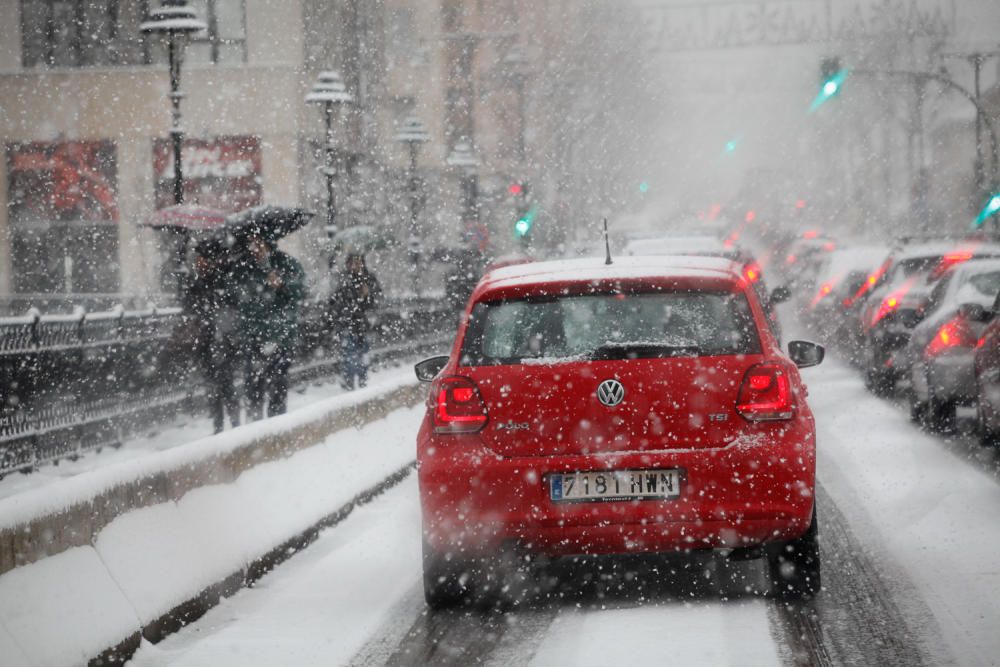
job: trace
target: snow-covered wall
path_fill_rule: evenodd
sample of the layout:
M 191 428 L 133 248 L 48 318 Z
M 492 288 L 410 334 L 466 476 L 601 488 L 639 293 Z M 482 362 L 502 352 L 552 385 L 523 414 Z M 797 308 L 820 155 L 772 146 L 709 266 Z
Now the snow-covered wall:
M 245 471 L 260 463 L 281 458 L 322 441 L 329 433 L 366 423 L 400 407 L 411 405 L 422 397 L 424 390 L 418 386 L 411 370 L 405 369 L 366 389 L 324 400 L 282 416 L 245 425 L 219 435 L 70 478 L 60 483 L 0 500 L 0 574 L 73 547 L 91 544 L 98 533 L 124 511 L 180 499 L 191 489 L 232 481 Z
M 420 415 L 422 389 L 401 376 L 391 382 L 153 456 L 71 480 L 43 497 L 26 494 L 0 502 L 0 528 L 7 535 L 4 550 L 42 538 L 45 531 L 54 531 L 21 563 L 0 575 L 0 662 L 4 665 L 70 665 L 86 663 L 99 655 L 112 662 L 126 658 L 138 645 L 141 636 L 154 640 L 245 584 L 331 518 L 349 510 L 358 498 L 404 475 L 413 457 L 412 435 Z

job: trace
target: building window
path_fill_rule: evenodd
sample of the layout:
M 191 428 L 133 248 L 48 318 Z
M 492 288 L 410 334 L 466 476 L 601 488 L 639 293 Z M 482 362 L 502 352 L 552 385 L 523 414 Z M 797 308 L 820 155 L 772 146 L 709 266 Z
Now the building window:
M 24 67 L 93 67 L 166 63 L 166 53 L 155 38 L 141 34 L 139 27 L 159 0 L 21 0 L 22 60 Z M 246 61 L 244 0 L 194 0 L 191 4 L 208 25 L 208 29 L 192 37 L 188 57 L 192 62 L 213 63 L 237 63 Z
M 119 291 L 117 175 L 114 144 L 110 141 L 63 141 L 7 144 L 8 188 L 14 291 L 18 293 L 111 293 Z
M 187 48 L 186 57 L 190 62 L 207 63 L 237 64 L 246 62 L 245 15 L 244 0 L 190 0 L 189 4 L 208 25 L 208 29 L 193 36 Z

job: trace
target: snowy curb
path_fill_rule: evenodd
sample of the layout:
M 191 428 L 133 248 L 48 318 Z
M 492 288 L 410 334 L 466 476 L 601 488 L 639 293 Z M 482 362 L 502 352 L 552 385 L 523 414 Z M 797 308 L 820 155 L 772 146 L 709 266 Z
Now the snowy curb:
M 119 485 L 108 490 L 94 482 L 59 488 L 61 501 L 77 503 L 58 515 L 64 523 L 63 550 L 0 574 L 0 661 L 5 667 L 83 664 L 124 664 L 144 641 L 156 642 L 196 619 L 224 599 L 252 583 L 317 538 L 320 531 L 343 520 L 356 508 L 403 480 L 413 468 L 413 430 L 423 411 L 418 400 L 424 389 L 400 375 L 357 395 L 341 396 L 273 420 L 185 446 L 134 462 L 92 476 Z M 72 523 L 97 507 L 116 516 L 96 516 L 80 530 L 71 531 Z M 57 519 L 43 515 L 44 526 L 58 527 Z M 19 530 L 45 530 L 34 523 L 25 523 Z M 196 467 L 210 469 L 210 482 Z
M 179 500 L 188 492 L 199 487 L 232 482 L 244 472 L 262 463 L 284 458 L 295 452 L 323 441 L 330 434 L 346 428 L 359 426 L 384 416 L 396 409 L 414 405 L 425 392 L 408 369 L 375 386 L 324 400 L 282 416 L 246 425 L 222 434 L 201 439 L 185 445 L 67 479 L 59 484 L 0 500 L 0 574 L 74 548 L 93 544 L 101 530 L 120 515 L 136 509 Z

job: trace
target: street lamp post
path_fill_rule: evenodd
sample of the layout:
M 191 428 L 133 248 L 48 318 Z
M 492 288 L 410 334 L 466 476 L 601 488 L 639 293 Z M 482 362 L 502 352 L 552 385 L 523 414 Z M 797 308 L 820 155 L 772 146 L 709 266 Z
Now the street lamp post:
M 419 197 L 420 180 L 417 173 L 417 160 L 420 147 L 430 139 L 425 127 L 419 118 L 411 116 L 404 120 L 394 139 L 406 145 L 409 153 L 409 171 L 408 176 L 409 198 L 409 229 L 408 250 L 414 270 L 418 269 L 422 250 L 422 242 L 418 222 L 420 204 Z
M 514 45 L 503 58 L 505 70 L 517 94 L 518 123 L 519 125 L 516 140 L 516 149 L 517 159 L 523 164 L 526 158 L 526 147 L 525 138 L 527 122 L 526 101 L 527 65 L 528 59 L 524 51 L 519 45 Z
M 463 222 L 470 224 L 478 223 L 478 170 L 480 162 L 469 143 L 463 141 L 456 144 L 446 159 L 446 165 L 461 169 L 461 185 Z
M 163 0 L 161 7 L 150 12 L 148 19 L 140 25 L 140 31 L 145 34 L 160 35 L 166 39 L 170 77 L 170 97 L 172 105 L 172 122 L 170 131 L 172 143 L 174 168 L 173 179 L 173 199 L 175 204 L 183 204 L 184 196 L 181 154 L 183 139 L 180 104 L 184 94 L 180 90 L 180 79 L 184 48 L 189 35 L 207 29 L 207 24 L 198 18 L 194 10 L 188 6 L 186 0 Z
M 320 72 L 316 82 L 305 97 L 305 102 L 318 105 L 323 109 L 325 123 L 324 166 L 319 170 L 325 175 L 327 195 L 327 221 L 325 230 L 329 239 L 332 241 L 337 232 L 336 217 L 335 181 L 337 173 L 335 162 L 336 158 L 336 145 L 334 139 L 334 122 L 337 110 L 340 105 L 352 102 L 354 98 L 347 90 L 338 72 L 331 70 Z M 331 253 L 331 264 L 333 258 Z

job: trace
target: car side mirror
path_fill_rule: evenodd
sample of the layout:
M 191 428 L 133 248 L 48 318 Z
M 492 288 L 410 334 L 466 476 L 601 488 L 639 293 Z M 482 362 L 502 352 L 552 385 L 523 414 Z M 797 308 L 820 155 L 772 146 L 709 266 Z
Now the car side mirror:
M 987 322 L 993 318 L 993 312 L 984 308 L 981 304 L 975 303 L 965 303 L 960 305 L 958 312 L 959 316 L 965 319 L 976 322 Z
M 788 343 L 788 347 L 789 357 L 798 368 L 806 368 L 819 365 L 823 360 L 825 356 L 825 347 L 809 341 L 795 340 Z
M 791 298 L 791 292 L 787 286 L 779 286 L 772 291 L 769 298 L 770 304 L 775 305 L 786 302 Z
M 416 364 L 414 368 L 418 380 L 422 382 L 431 382 L 446 365 L 449 359 L 449 356 L 436 356 L 424 360 Z

